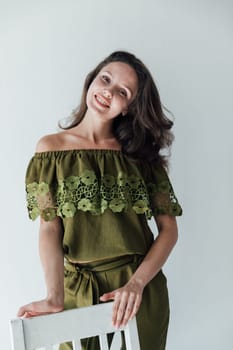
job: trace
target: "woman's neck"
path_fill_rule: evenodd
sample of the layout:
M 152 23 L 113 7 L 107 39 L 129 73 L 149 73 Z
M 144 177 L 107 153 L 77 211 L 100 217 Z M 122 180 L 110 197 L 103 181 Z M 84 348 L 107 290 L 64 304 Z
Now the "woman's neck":
M 99 117 L 96 118 L 91 115 L 87 111 L 84 117 L 80 123 L 72 130 L 80 136 L 86 139 L 94 144 L 99 144 L 110 141 L 114 140 L 115 138 L 112 131 L 112 120 L 104 121 Z

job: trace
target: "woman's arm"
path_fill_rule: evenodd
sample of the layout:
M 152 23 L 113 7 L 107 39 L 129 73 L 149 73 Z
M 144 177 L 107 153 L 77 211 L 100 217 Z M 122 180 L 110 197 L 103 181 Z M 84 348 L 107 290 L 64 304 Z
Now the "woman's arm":
M 177 241 L 178 237 L 178 232 L 176 218 L 168 215 L 160 215 L 155 218 L 159 233 L 145 258 L 144 259 L 126 285 L 109 293 L 104 294 L 100 299 L 103 301 L 114 299 L 113 313 L 112 320 L 115 327 L 119 327 L 125 325 L 137 312 L 141 303 L 144 287 L 152 280 L 159 271 L 167 259 L 170 253 Z
M 58 217 L 48 223 L 41 218 L 39 234 L 39 249 L 41 261 L 43 267 L 47 289 L 47 295 L 45 299 L 39 301 L 35 301 L 21 307 L 18 312 L 17 317 L 29 317 L 38 315 L 62 311 L 64 307 L 64 287 L 63 283 L 64 279 L 64 258 L 62 246 L 62 239 L 63 237 L 62 226 L 59 218 Z

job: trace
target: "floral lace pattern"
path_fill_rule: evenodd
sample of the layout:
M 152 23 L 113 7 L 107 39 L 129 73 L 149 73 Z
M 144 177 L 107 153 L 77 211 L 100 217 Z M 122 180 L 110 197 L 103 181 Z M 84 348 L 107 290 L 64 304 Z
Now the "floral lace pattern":
M 50 188 L 46 182 L 33 182 L 28 184 L 26 188 L 27 192 L 27 200 L 30 219 L 35 220 L 40 214 L 45 221 L 51 220 L 58 216 L 65 218 L 73 217 L 78 210 L 91 212 L 94 215 L 102 214 L 107 208 L 116 213 L 124 211 L 131 207 L 137 214 L 145 214 L 148 220 L 151 218 L 153 213 L 158 214 L 163 214 L 180 215 L 181 209 L 174 194 L 171 184 L 167 179 L 158 185 L 150 183 L 146 185 L 142 178 L 134 175 L 129 176 L 123 172 L 119 172 L 117 176 L 106 174 L 102 177 L 98 178 L 93 170 L 86 169 L 80 176 L 70 176 L 64 179 L 60 179 L 56 188 Z

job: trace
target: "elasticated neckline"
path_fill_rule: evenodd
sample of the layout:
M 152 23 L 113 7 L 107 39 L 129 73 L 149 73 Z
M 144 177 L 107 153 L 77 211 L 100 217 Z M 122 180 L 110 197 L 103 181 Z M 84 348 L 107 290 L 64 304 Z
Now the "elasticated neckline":
M 70 153 L 73 154 L 84 154 L 88 153 L 93 154 L 117 154 L 122 155 L 124 154 L 122 150 L 114 149 L 99 149 L 95 148 L 91 149 L 92 148 L 88 148 L 86 149 L 77 149 L 59 150 L 55 150 L 39 152 L 35 152 L 35 157 L 37 158 L 41 158 L 49 156 L 63 155 L 64 154 L 65 155 Z

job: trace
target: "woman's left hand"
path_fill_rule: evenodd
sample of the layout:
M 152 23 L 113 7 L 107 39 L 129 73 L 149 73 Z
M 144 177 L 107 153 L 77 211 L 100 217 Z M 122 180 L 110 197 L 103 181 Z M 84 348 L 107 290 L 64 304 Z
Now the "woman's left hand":
M 126 285 L 120 288 L 108 293 L 103 294 L 100 298 L 101 301 L 105 302 L 110 300 L 114 300 L 113 308 L 112 321 L 114 327 L 118 328 L 127 324 L 127 322 L 135 316 L 140 306 L 142 299 L 142 295 L 144 287 L 140 283 L 136 281 L 129 281 Z

